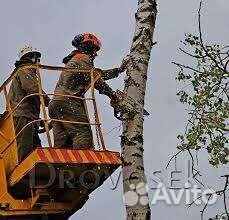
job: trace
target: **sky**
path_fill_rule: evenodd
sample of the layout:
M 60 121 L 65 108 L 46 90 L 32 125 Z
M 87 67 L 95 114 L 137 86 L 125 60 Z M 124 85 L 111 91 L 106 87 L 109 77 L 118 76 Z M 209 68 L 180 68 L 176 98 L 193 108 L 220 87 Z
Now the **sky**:
M 22 0 L 18 1 L 12 0 L 0 0 L 0 24 L 1 28 L 0 45 L 0 84 L 4 81 L 14 68 L 14 63 L 21 48 L 27 44 L 31 44 L 42 52 L 42 63 L 52 65 L 62 66 L 62 58 L 72 50 L 71 41 L 75 35 L 84 32 L 96 33 L 102 40 L 102 49 L 95 63 L 98 68 L 105 69 L 118 66 L 124 56 L 128 54 L 133 34 L 135 22 L 134 16 L 137 6 L 137 0 L 76 0 L 63 1 L 59 0 Z M 150 116 L 145 118 L 144 135 L 144 145 L 145 151 L 144 158 L 147 176 L 149 181 L 149 187 L 150 201 L 156 191 L 151 189 L 155 184 L 151 178 L 155 179 L 154 172 L 162 170 L 161 176 L 165 182 L 169 182 L 171 173 L 174 169 L 174 162 L 166 172 L 165 167 L 169 159 L 176 151 L 177 141 L 176 137 L 184 128 L 187 116 L 184 107 L 179 102 L 176 95 L 179 86 L 175 80 L 177 69 L 171 62 L 175 61 L 185 63 L 190 62 L 189 58 L 179 53 L 178 49 L 181 45 L 180 41 L 184 39 L 184 33 L 197 33 L 197 13 L 199 0 L 158 0 L 158 11 L 154 39 L 157 43 L 152 50 L 147 87 L 146 102 L 146 109 L 150 112 Z M 110 179 L 90 196 L 89 200 L 82 209 L 72 216 L 71 220 L 107 219 L 112 220 L 125 220 L 125 214 L 121 181 L 117 183 L 117 188 L 113 191 Z M 203 18 L 202 22 L 205 41 L 223 44 L 228 44 L 229 30 L 229 19 L 227 19 L 229 5 L 227 0 L 208 0 L 203 3 Z M 189 210 L 183 201 L 178 205 L 168 205 L 163 202 L 151 205 L 152 213 L 152 219 L 157 220 L 179 220 L 184 219 L 188 220 L 200 219 L 200 211 L 202 206 L 194 206 Z M 120 132 L 118 128 L 109 133 L 112 128 L 119 127 L 120 122 L 113 117 L 112 109 L 109 105 L 109 99 L 98 94 L 97 98 L 104 130 L 107 148 L 111 150 L 120 151 Z M 205 186 L 214 187 L 220 187 L 222 183 L 220 176 L 226 173 L 226 167 L 215 169 L 208 165 L 208 156 L 204 153 L 199 153 L 199 165 Z M 48 72 L 42 72 L 44 87 L 47 92 L 52 92 L 58 77 L 58 73 Z M 177 158 L 177 169 L 182 171 L 183 182 L 185 180 L 188 164 L 188 158 L 185 154 Z M 207 216 L 212 216 L 218 211 L 222 210 L 222 204 L 219 200 L 214 206 L 209 207 Z M 115 89 L 123 89 L 123 75 L 118 79 L 111 80 L 109 84 Z M 113 179 L 116 183 L 120 169 L 113 175 Z M 0 110 L 4 112 L 4 104 L 0 98 L 1 105 Z

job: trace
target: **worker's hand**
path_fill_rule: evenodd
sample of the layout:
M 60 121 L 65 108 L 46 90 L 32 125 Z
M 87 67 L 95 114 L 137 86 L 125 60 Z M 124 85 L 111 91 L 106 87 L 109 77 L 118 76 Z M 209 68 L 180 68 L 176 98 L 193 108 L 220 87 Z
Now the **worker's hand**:
M 116 108 L 122 99 L 122 98 L 118 93 L 114 91 L 112 95 L 110 103 L 113 108 Z
M 113 92 L 113 97 L 111 99 L 110 103 L 114 110 L 114 115 L 118 120 L 122 120 L 120 109 L 120 105 L 119 107 L 121 101 L 116 92 Z
M 124 71 L 127 69 L 127 66 L 130 61 L 130 55 L 128 55 L 125 57 L 124 58 L 122 61 L 120 68 L 123 72 Z
M 136 113 L 136 103 L 132 101 L 129 100 L 131 99 L 126 99 L 124 93 L 118 90 L 117 91 L 113 93 L 113 96 L 111 100 L 111 105 L 114 109 L 114 115 L 117 119 L 122 120 L 133 118 Z
M 121 107 L 120 104 L 122 103 L 123 97 L 122 95 L 117 92 L 113 92 L 113 93 L 110 103 L 114 110 L 114 115 L 117 119 L 122 121 L 123 120 L 122 115 L 122 109 L 119 107 Z

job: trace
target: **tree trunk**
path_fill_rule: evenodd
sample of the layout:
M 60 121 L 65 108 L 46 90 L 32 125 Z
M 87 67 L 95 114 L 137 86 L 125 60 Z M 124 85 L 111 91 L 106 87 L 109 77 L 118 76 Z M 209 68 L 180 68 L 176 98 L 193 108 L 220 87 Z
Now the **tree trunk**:
M 132 97 L 135 101 L 139 103 L 138 112 L 132 119 L 123 120 L 123 133 L 121 139 L 123 163 L 123 177 L 124 197 L 126 202 L 127 220 L 150 220 L 151 213 L 149 203 L 148 194 L 146 188 L 146 177 L 144 172 L 143 153 L 143 127 L 144 117 L 143 113 L 145 93 L 146 89 L 147 73 L 151 50 L 153 45 L 153 36 L 157 12 L 156 0 L 138 0 L 138 9 L 135 16 L 136 20 L 136 27 L 130 53 L 130 61 L 127 68 L 127 75 L 125 79 L 125 84 L 124 93 L 128 96 Z

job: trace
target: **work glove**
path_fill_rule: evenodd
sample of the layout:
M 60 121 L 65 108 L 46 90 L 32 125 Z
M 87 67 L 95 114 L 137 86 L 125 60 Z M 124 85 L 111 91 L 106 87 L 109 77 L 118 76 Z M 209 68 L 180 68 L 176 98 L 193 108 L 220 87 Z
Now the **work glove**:
M 121 64 L 119 68 L 121 71 L 125 71 L 127 68 L 127 66 L 130 61 L 130 55 L 126 55 L 128 56 L 124 57 L 124 59 L 123 59 Z

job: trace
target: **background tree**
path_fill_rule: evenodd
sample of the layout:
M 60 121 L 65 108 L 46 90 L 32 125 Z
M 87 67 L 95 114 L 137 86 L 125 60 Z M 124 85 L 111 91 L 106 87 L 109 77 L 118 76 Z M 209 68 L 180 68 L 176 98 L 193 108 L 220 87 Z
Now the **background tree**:
M 173 62 L 179 69 L 176 79 L 178 81 L 182 84 L 183 88 L 178 93 L 181 102 L 187 107 L 188 115 L 188 121 L 186 125 L 184 133 L 177 135 L 180 142 L 178 149 L 180 150 L 175 156 L 182 152 L 187 151 L 191 157 L 193 164 L 193 171 L 194 169 L 194 158 L 192 155 L 192 151 L 206 150 L 209 156 L 209 163 L 214 166 L 219 167 L 219 165 L 228 163 L 229 147 L 228 143 L 229 129 L 229 71 L 228 67 L 229 61 L 229 46 L 221 46 L 218 44 L 208 44 L 204 43 L 201 26 L 201 11 L 202 1 L 200 4 L 198 15 L 198 21 L 199 35 L 187 34 L 183 44 L 185 48 L 180 48 L 180 51 L 184 54 L 192 58 L 191 65 L 186 65 L 174 62 Z M 222 189 L 215 192 L 218 196 L 223 196 L 224 210 L 211 219 L 229 219 L 228 204 L 229 174 L 227 174 L 221 177 L 224 178 Z M 201 219 L 205 218 L 203 217 L 208 205 L 207 203 L 201 211 Z M 213 195 L 210 194 L 208 196 L 208 202 Z
M 227 163 L 229 161 L 225 158 L 228 156 L 229 114 L 229 71 L 228 67 L 229 61 L 229 46 L 221 46 L 217 44 L 212 45 L 208 45 L 203 42 L 200 19 L 200 9 L 199 12 L 199 37 L 188 33 L 183 43 L 189 50 L 179 49 L 185 54 L 192 58 L 194 65 L 185 65 L 173 62 L 180 68 L 176 78 L 185 87 L 178 92 L 180 100 L 188 109 L 189 118 L 185 130 L 184 134 L 178 135 L 181 144 L 177 148 L 181 150 L 193 150 L 206 149 L 210 156 L 209 162 L 214 166 Z
M 136 188 L 141 187 L 141 190 L 146 190 L 146 179 L 144 171 L 143 154 L 143 128 L 144 116 L 143 114 L 145 93 L 146 89 L 147 73 L 151 50 L 153 45 L 153 36 L 157 12 L 156 1 L 154 0 L 139 0 L 137 13 L 135 14 L 136 22 L 136 26 L 130 53 L 130 61 L 127 70 L 127 76 L 125 79 L 125 85 L 124 92 L 127 96 L 131 97 L 139 103 L 137 107 L 137 114 L 132 118 L 123 120 L 123 133 L 121 139 L 123 163 L 123 174 L 124 194 L 130 191 L 130 185 L 134 184 Z M 127 213 L 127 220 L 146 220 L 150 219 L 150 208 L 148 202 L 139 202 L 133 206 L 126 205 Z

